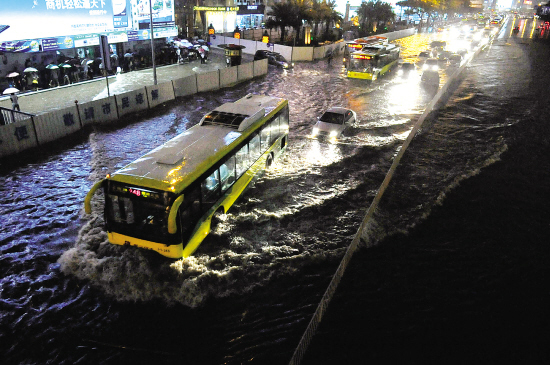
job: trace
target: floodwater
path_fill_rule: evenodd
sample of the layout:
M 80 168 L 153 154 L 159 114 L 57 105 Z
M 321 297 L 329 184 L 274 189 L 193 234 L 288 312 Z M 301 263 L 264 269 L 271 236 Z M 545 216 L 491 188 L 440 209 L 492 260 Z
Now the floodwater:
M 3 165 L 0 177 L 2 224 L 0 231 L 0 343 L 5 363 L 106 364 L 122 363 L 287 364 L 327 285 L 398 150 L 436 90 L 420 85 L 420 69 L 407 79 L 393 72 L 372 83 L 345 78 L 339 57 L 329 65 L 326 61 L 297 64 L 294 69 L 285 71 L 270 67 L 268 76 L 229 89 L 192 96 L 168 104 L 127 123 L 108 128 L 96 128 L 88 135 L 80 136 L 40 151 L 39 156 L 27 156 Z M 147 251 L 108 244 L 102 222 L 101 199 L 95 200 L 92 215 L 84 216 L 82 206 L 85 195 L 93 183 L 196 124 L 205 113 L 227 101 L 233 101 L 249 93 L 268 94 L 290 100 L 290 128 L 288 152 L 254 183 L 229 211 L 218 231 L 210 234 L 193 257 L 175 261 Z M 390 206 L 378 216 L 379 236 L 409 229 L 426 217 L 450 188 L 492 163 L 507 149 L 506 130 L 521 117 L 489 118 L 504 105 L 499 97 L 523 91 L 528 85 L 520 79 L 512 79 L 512 86 L 496 77 L 527 62 L 519 46 L 505 47 L 508 35 L 502 32 L 494 45 L 473 61 L 459 87 L 460 92 L 448 102 L 455 112 L 446 115 L 444 126 L 428 123 L 419 137 L 418 157 L 404 167 L 414 178 L 399 200 L 399 211 Z M 325 109 L 337 105 L 355 109 L 359 120 L 338 143 L 333 144 L 309 138 L 312 125 Z M 443 34 L 413 36 L 398 42 L 404 47 L 403 58 L 417 63 L 416 55 L 434 39 L 450 36 Z M 443 83 L 451 70 L 448 66 L 440 71 Z

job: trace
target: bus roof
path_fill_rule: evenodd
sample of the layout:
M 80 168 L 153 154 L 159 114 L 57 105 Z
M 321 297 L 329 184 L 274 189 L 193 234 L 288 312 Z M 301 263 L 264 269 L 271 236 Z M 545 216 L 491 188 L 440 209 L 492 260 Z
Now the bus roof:
M 257 122 L 276 109 L 281 108 L 288 101 L 284 99 L 262 95 L 249 95 L 234 102 L 224 104 L 206 115 L 199 124 L 182 133 L 129 164 L 108 177 L 112 180 L 166 191 L 177 192 L 181 191 L 202 174 L 207 171 L 210 166 L 225 156 L 233 148 L 262 124 Z M 240 120 L 239 124 L 231 123 L 210 123 L 217 118 L 208 121 L 211 114 L 232 114 L 237 116 L 231 120 Z
M 351 54 L 364 54 L 373 55 L 382 54 L 382 53 L 391 51 L 395 49 L 398 49 L 398 46 L 391 44 L 385 45 L 378 44 L 374 45 L 368 45 L 363 47 L 362 50 L 354 52 Z

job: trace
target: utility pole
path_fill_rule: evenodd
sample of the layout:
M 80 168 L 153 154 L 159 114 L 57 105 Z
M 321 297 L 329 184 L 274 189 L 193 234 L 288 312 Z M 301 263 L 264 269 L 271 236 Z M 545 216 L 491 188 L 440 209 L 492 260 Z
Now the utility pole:
M 154 40 L 153 21 L 152 4 L 152 0 L 149 0 L 150 10 L 150 25 L 151 43 L 152 61 L 153 69 L 154 81 L 154 85 L 157 85 L 157 78 L 155 60 Z

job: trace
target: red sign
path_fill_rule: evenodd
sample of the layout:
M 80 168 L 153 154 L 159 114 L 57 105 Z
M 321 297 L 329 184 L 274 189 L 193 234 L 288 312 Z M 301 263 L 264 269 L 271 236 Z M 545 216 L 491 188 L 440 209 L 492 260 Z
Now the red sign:
M 364 59 L 369 60 L 373 57 L 366 55 L 352 55 L 352 58 L 355 59 Z

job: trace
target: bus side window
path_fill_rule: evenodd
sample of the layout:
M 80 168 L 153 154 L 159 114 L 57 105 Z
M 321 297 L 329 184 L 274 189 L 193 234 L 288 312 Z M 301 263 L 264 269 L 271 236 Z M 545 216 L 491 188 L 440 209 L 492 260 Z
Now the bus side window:
M 281 134 L 285 134 L 289 129 L 289 111 L 288 107 L 285 107 L 282 111 L 279 118 L 280 127 L 280 132 Z
M 271 139 L 270 143 L 273 144 L 278 137 L 280 136 L 279 123 L 279 116 L 278 114 L 274 120 L 270 123 L 271 125 Z
M 222 183 L 222 192 L 224 192 L 232 186 L 235 181 L 235 156 L 231 156 L 225 163 L 220 166 L 220 175 Z
M 237 171 L 237 177 L 240 177 L 248 168 L 250 164 L 248 144 L 245 144 L 237 153 L 236 157 Z
M 267 151 L 270 146 L 270 127 L 269 125 L 265 125 L 261 131 L 261 151 L 263 152 Z
M 249 154 L 251 161 L 250 159 L 248 168 L 249 167 L 259 158 L 261 154 L 260 145 L 260 135 L 256 134 L 249 143 Z
M 189 192 L 186 191 L 184 197 L 184 201 L 180 209 L 180 222 L 182 229 L 182 238 L 185 240 L 189 238 L 190 231 L 202 215 L 200 211 L 200 192 L 198 188 L 196 188 Z
M 220 197 L 219 182 L 219 173 L 216 169 L 212 174 L 205 179 L 201 184 L 201 188 L 203 207 L 203 211 L 208 210 L 216 201 Z

